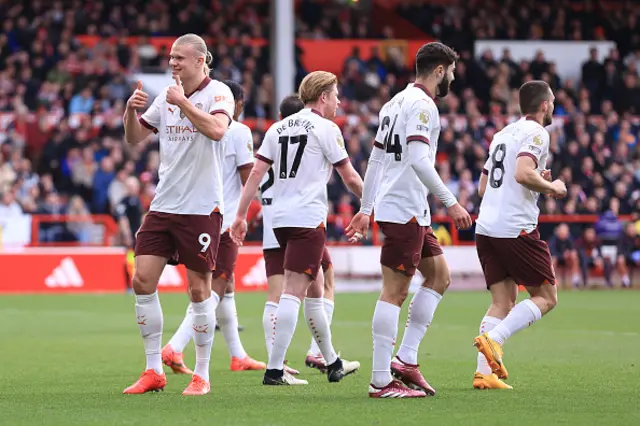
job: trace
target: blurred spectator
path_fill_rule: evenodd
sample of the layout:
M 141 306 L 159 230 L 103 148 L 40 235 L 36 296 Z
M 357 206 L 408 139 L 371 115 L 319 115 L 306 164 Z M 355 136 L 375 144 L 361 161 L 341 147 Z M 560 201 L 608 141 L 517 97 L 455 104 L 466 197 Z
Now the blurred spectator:
M 100 166 L 94 174 L 92 190 L 93 190 L 92 209 L 93 213 L 97 214 L 108 213 L 108 190 L 112 181 L 115 177 L 114 168 L 114 163 L 112 157 L 104 157 L 100 163 Z
M 597 239 L 595 229 L 591 227 L 585 229 L 582 235 L 577 241 L 575 245 L 578 251 L 583 282 L 586 288 L 588 284 L 589 270 L 595 270 L 603 272 L 605 283 L 608 287 L 612 287 L 611 277 L 612 263 L 607 259 L 602 256 L 601 247 L 601 242 Z
M 622 286 L 629 287 L 631 283 L 630 274 L 636 267 L 640 266 L 640 236 L 637 232 L 635 224 L 629 223 L 625 226 L 625 230 L 618 243 L 617 248 L 617 256 L 616 265 L 622 282 Z
M 580 266 L 578 254 L 567 224 L 563 223 L 556 228 L 555 234 L 548 243 L 556 273 L 562 279 L 561 284 L 564 280 L 564 273 L 568 271 L 571 275 L 572 283 L 574 287 L 578 287 L 580 283 Z
M 601 241 L 603 245 L 616 245 L 618 240 L 622 234 L 623 225 L 618 218 L 616 213 L 612 210 L 608 210 L 598 220 L 595 225 L 595 230 L 597 238 Z
M 66 214 L 74 216 L 74 220 L 69 221 L 67 224 L 67 228 L 73 236 L 75 240 L 83 244 L 92 243 L 96 242 L 98 239 L 94 236 L 100 234 L 100 230 L 93 224 L 89 210 L 80 196 L 74 196 L 70 199 Z
M 141 226 L 143 211 L 140 200 L 140 182 L 135 177 L 131 176 L 124 180 L 126 193 L 115 207 L 115 217 L 117 220 L 121 238 L 123 245 L 129 248 L 134 248 L 135 242 L 135 236 Z
M 150 36 L 179 36 L 185 28 L 216 40 L 210 47 L 214 58 L 212 77 L 240 80 L 246 92 L 245 117 L 270 118 L 274 91 L 268 46 L 250 40 L 270 35 L 269 2 L 257 0 L 241 5 L 221 0 L 192 0 L 186 8 L 181 0 L 112 2 L 77 0 L 73 2 L 33 2 L 0 8 L 4 28 L 0 36 L 0 112 L 14 113 L 0 124 L 0 193 L 12 192 L 18 207 L 27 212 L 65 212 L 67 200 L 80 211 L 79 196 L 92 213 L 112 213 L 121 202 L 129 176 L 139 176 L 141 209 L 147 210 L 157 182 L 159 161 L 158 144 L 153 138 L 131 147 L 123 142 L 122 116 L 124 103 L 131 92 L 134 72 L 166 72 L 168 51 L 151 43 Z M 472 213 L 477 213 L 479 204 L 476 187 L 492 136 L 518 117 L 517 89 L 526 79 L 541 78 L 549 82 L 556 92 L 556 119 L 551 128 L 549 168 L 566 182 L 570 194 L 565 201 L 539 197 L 543 214 L 605 214 L 595 228 L 605 247 L 615 246 L 621 231 L 618 216 L 640 211 L 640 87 L 637 76 L 640 63 L 640 32 L 637 9 L 624 2 L 603 9 L 595 4 L 577 11 L 567 2 L 539 1 L 519 4 L 504 1 L 460 2 L 452 6 L 424 0 L 399 3 L 396 11 L 410 23 L 457 49 L 461 56 L 450 95 L 437 101 L 442 115 L 437 166 L 446 184 Z M 346 59 L 339 77 L 341 98 L 339 115 L 344 116 L 343 134 L 354 167 L 364 175 L 381 106 L 413 79 L 413 66 L 402 49 L 392 42 L 367 52 L 356 49 Z M 393 38 L 395 27 L 376 28 L 367 7 L 312 0 L 303 0 L 296 9 L 296 36 L 306 38 Z M 555 65 L 540 50 L 529 60 L 516 61 L 508 48 L 499 55 L 474 51 L 474 41 L 484 39 L 596 40 L 604 38 L 616 42 L 617 48 L 599 56 L 595 50 L 585 64 L 575 64 L 583 72 L 579 79 L 560 79 Z M 343 224 L 358 207 L 339 180 L 332 178 L 328 186 L 331 210 L 339 222 L 328 224 L 329 239 L 343 239 Z M 306 74 L 298 45 L 296 49 L 296 82 Z M 259 121 L 253 130 L 256 149 L 266 129 L 266 121 Z M 94 47 L 84 46 L 75 36 L 88 33 L 98 38 Z M 444 207 L 430 196 L 433 215 L 446 214 Z M 540 223 L 541 235 L 550 238 L 554 226 Z M 585 224 L 571 223 L 570 234 L 578 237 Z M 53 230 L 47 238 L 73 238 Z M 132 46 L 125 41 L 128 35 L 139 36 Z M 460 234 L 460 238 L 473 238 L 473 232 Z
M 9 190 L 1 194 L 0 213 L 0 217 L 7 218 L 13 216 L 19 216 L 23 214 L 22 207 L 18 204 L 12 191 Z
M 82 91 L 72 97 L 69 106 L 69 114 L 89 114 L 93 110 L 94 100 L 93 96 L 89 87 L 82 89 Z

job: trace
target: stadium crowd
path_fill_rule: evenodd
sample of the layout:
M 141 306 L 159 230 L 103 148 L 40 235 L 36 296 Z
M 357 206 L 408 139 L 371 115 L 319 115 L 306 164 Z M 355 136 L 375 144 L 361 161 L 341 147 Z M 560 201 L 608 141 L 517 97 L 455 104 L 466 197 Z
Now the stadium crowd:
M 240 81 L 246 92 L 245 117 L 269 118 L 273 91 L 273 78 L 269 72 L 269 47 L 251 46 L 250 38 L 269 36 L 266 2 L 252 2 L 240 10 L 225 0 L 191 1 L 186 8 L 180 0 L 109 2 L 57 1 L 52 4 L 37 0 L 27 4 L 0 3 L 0 171 L 0 216 L 27 214 L 122 214 L 148 208 L 157 180 L 159 156 L 157 143 L 152 140 L 132 147 L 124 143 L 122 121 L 123 106 L 134 87 L 128 76 L 139 71 L 166 71 L 168 52 L 150 45 L 148 37 L 177 35 L 184 27 L 217 40 L 212 46 L 214 78 Z M 536 2 L 535 8 L 512 1 L 466 2 L 464 7 L 433 6 L 427 1 L 412 1 L 397 11 L 420 28 L 432 28 L 432 34 L 461 52 L 451 95 L 439 101 L 442 123 L 437 167 L 443 180 L 468 210 L 477 214 L 479 203 L 476 187 L 492 136 L 518 115 L 517 88 L 530 79 L 543 79 L 551 85 L 556 95 L 556 121 L 551 132 L 550 167 L 554 176 L 561 176 L 569 189 L 569 197 L 561 202 L 541 197 L 542 214 L 577 214 L 602 215 L 595 227 L 595 238 L 608 244 L 622 244 L 624 234 L 632 238 L 621 252 L 628 263 L 640 263 L 631 254 L 639 249 L 640 220 L 626 231 L 618 216 L 640 213 L 640 81 L 640 32 L 637 9 L 618 8 L 603 14 L 591 4 L 576 12 L 567 2 Z M 376 54 L 364 61 L 357 50 L 345 61 L 340 81 L 341 104 L 339 114 L 346 116 L 343 132 L 352 163 L 363 176 L 382 104 L 412 81 L 412 65 Z M 563 80 L 541 50 L 531 61 L 515 62 L 507 49 L 500 58 L 483 51 L 475 60 L 473 40 L 496 37 L 523 39 L 615 40 L 618 47 L 599 58 L 596 49 L 582 67 L 581 81 Z M 369 19 L 353 9 L 304 0 L 297 15 L 297 35 L 308 38 L 347 38 L 392 37 L 392 28 L 375 34 Z M 337 179 L 330 180 L 328 190 L 335 220 L 329 230 L 330 239 L 343 239 L 343 228 L 359 206 Z M 91 241 L 91 226 L 52 224 L 41 230 L 41 239 L 48 241 Z M 82 33 L 119 38 L 114 45 L 104 39 L 89 49 L 75 38 Z M 591 228 L 573 223 L 567 237 L 583 247 Z M 254 146 L 258 148 L 265 128 L 254 128 Z M 541 225 L 543 236 L 551 239 L 555 225 Z M 135 45 L 127 45 L 125 35 L 141 35 Z M 297 82 L 307 73 L 298 59 Z M 446 214 L 442 206 L 432 201 L 435 214 Z M 563 248 L 555 256 L 569 259 Z M 536 15 L 533 25 L 520 25 Z M 593 257 L 582 255 L 583 264 Z

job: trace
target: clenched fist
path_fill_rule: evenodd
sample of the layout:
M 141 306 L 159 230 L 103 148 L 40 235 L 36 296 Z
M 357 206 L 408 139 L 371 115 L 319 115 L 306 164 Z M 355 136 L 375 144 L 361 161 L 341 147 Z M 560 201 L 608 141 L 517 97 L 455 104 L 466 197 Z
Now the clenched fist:
M 137 110 L 142 109 L 146 106 L 148 99 L 148 94 L 142 90 L 142 82 L 138 80 L 137 84 L 137 88 L 127 102 L 126 108 L 132 110 Z

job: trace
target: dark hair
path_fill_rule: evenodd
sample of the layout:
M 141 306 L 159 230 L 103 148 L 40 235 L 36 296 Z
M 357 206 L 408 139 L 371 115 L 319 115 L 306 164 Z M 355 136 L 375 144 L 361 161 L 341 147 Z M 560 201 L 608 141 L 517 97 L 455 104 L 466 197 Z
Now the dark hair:
M 538 112 L 542 103 L 550 98 L 550 86 L 546 82 L 539 80 L 532 80 L 525 83 L 519 88 L 519 104 L 522 115 L 533 114 Z
M 298 112 L 304 108 L 304 104 L 297 94 L 293 94 L 286 97 L 282 100 L 280 104 L 279 109 L 282 119 L 287 117 Z
M 242 86 L 238 83 L 231 80 L 224 80 L 223 83 L 229 87 L 233 95 L 236 102 L 239 101 L 244 101 L 244 90 Z
M 440 64 L 446 68 L 458 60 L 459 56 L 453 49 L 439 42 L 432 42 L 424 45 L 419 49 L 416 55 L 416 72 L 417 76 L 425 76 L 434 71 Z

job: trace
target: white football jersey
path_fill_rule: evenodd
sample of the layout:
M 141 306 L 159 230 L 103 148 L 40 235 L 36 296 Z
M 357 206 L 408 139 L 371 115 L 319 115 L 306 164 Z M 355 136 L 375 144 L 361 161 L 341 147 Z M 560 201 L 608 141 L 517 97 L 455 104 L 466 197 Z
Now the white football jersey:
M 274 249 L 280 247 L 273 230 L 273 210 L 272 206 L 273 202 L 273 186 L 275 182 L 275 173 L 272 166 L 264 177 L 260 187 L 262 210 L 263 232 L 263 249 Z
M 222 177 L 223 147 L 221 141 L 213 141 L 200 133 L 179 108 L 166 102 L 166 88 L 155 99 L 149 108 L 140 118 L 141 124 L 159 134 L 160 153 L 159 182 L 149 211 L 179 214 L 210 215 L 217 207 L 224 214 Z M 198 108 L 211 114 L 224 112 L 231 120 L 234 110 L 234 98 L 228 86 L 207 77 L 192 95 L 187 98 Z
M 273 228 L 289 227 L 316 228 L 322 224 L 326 226 L 328 210 L 327 184 L 334 166 L 349 161 L 341 132 L 337 125 L 309 108 L 306 108 L 272 125 L 266 133 L 263 143 L 256 157 L 274 166 L 275 180 L 273 187 Z
M 523 118 L 507 126 L 494 136 L 489 151 L 489 157 L 485 164 L 483 172 L 488 175 L 488 180 L 485 193 L 481 203 L 479 215 L 476 221 L 476 233 L 482 235 L 498 238 L 517 238 L 522 231 L 529 233 L 534 230 L 538 223 L 539 210 L 538 203 L 539 193 L 529 190 L 515 180 L 516 159 L 521 156 L 528 156 L 535 160 L 538 172 L 545 171 L 549 147 L 549 134 L 544 127 L 535 121 Z
M 421 181 L 411 166 L 411 162 L 407 155 L 407 144 L 412 142 L 417 143 L 425 143 L 429 145 L 431 155 L 429 161 L 435 164 L 439 136 L 441 127 L 438 109 L 433 99 L 422 85 L 409 84 L 405 89 L 397 94 L 382 107 L 379 116 L 380 122 L 374 145 L 388 152 L 383 167 L 383 176 L 374 203 L 374 216 L 376 221 L 404 224 L 415 218 L 420 225 L 428 227 L 431 223 L 430 211 L 427 199 L 428 189 Z
M 231 124 L 222 141 L 224 149 L 223 180 L 223 197 L 225 209 L 222 228 L 223 232 L 230 228 L 236 216 L 242 189 L 242 185 L 239 170 L 243 168 L 251 168 L 253 164 L 253 137 L 250 129 L 245 125 L 234 120 Z

